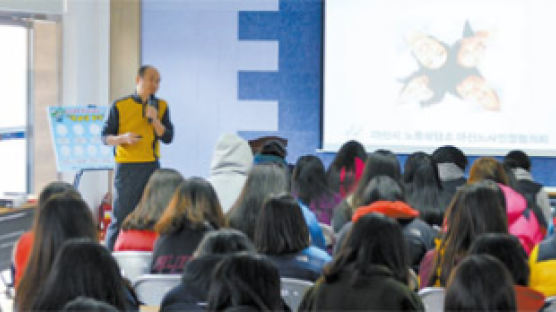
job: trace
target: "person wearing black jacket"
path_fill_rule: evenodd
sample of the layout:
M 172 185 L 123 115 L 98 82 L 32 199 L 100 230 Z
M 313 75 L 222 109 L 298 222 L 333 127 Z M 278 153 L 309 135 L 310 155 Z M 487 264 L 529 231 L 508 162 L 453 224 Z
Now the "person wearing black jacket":
M 160 312 L 173 311 L 205 311 L 207 300 L 207 294 L 209 290 L 212 271 L 220 261 L 229 255 L 240 251 L 255 252 L 255 248 L 244 233 L 231 229 L 221 229 L 223 230 L 213 231 L 206 234 L 194 253 L 194 258 L 185 265 L 182 276 L 181 283 L 169 291 L 164 297 L 161 303 Z

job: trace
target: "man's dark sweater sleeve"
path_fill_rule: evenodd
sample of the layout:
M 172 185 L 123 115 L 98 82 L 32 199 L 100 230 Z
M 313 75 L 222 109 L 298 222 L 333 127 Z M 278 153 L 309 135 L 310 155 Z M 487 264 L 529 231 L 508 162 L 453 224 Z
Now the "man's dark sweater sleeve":
M 106 137 L 109 135 L 117 135 L 118 133 L 119 117 L 119 113 L 115 103 L 111 106 L 111 107 L 107 118 L 105 119 L 101 134 L 101 138 L 103 143 L 106 144 Z
M 165 129 L 164 134 L 158 138 L 163 142 L 167 144 L 171 143 L 174 134 L 173 125 L 170 120 L 169 112 L 169 108 L 167 108 L 162 118 L 161 123 L 164 125 Z

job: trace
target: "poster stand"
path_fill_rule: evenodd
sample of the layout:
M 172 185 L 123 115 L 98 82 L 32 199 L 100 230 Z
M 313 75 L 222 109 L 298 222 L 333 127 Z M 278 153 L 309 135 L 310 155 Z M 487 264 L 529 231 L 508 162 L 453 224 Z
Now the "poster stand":
M 112 147 L 103 144 L 101 138 L 101 132 L 105 117 L 108 112 L 109 106 L 102 106 L 89 105 L 85 106 L 80 106 L 48 107 L 48 116 L 56 159 L 57 172 L 77 171 L 73 183 L 76 188 L 78 187 L 82 176 L 86 171 L 113 170 L 114 166 L 113 153 Z

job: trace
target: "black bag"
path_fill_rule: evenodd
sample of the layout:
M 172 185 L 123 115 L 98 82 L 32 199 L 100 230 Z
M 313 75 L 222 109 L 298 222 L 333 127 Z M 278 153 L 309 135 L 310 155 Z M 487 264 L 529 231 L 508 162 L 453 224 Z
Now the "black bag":
M 542 210 L 537 203 L 536 198 L 538 192 L 542 189 L 542 185 L 537 183 L 530 180 L 518 180 L 516 184 L 516 191 L 517 191 L 524 196 L 527 202 L 527 208 L 524 212 L 525 217 L 528 218 L 531 210 L 536 217 L 539 224 L 546 234 L 548 227 L 547 221 L 544 216 Z

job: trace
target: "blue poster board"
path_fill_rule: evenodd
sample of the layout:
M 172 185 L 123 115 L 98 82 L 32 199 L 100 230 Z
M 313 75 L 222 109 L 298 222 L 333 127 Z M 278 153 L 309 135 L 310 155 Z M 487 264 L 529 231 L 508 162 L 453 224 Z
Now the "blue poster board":
M 48 107 L 48 113 L 49 123 L 55 151 L 57 168 L 58 172 L 75 171 L 86 169 L 112 169 L 114 165 L 113 151 L 112 147 L 104 145 L 101 140 L 101 132 L 105 117 L 108 112 L 109 106 L 79 106 L 75 107 Z

